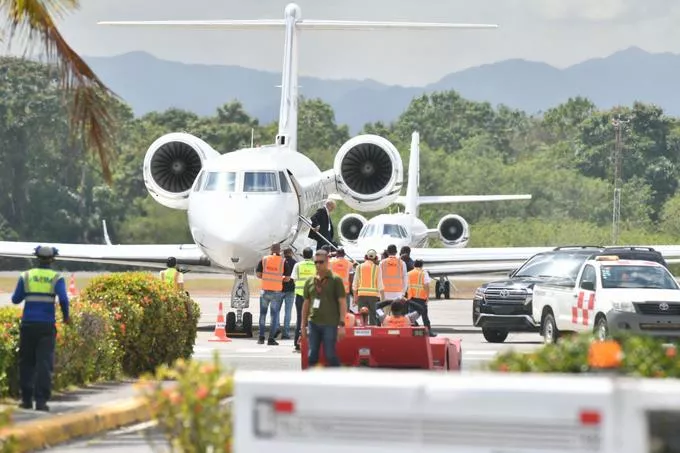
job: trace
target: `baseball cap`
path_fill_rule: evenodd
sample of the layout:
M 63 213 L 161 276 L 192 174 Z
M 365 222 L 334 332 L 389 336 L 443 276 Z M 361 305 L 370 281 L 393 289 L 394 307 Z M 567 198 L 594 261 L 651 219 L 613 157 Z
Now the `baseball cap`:
M 375 259 L 377 256 L 377 252 L 373 249 L 369 249 L 366 253 L 366 257 L 369 259 Z

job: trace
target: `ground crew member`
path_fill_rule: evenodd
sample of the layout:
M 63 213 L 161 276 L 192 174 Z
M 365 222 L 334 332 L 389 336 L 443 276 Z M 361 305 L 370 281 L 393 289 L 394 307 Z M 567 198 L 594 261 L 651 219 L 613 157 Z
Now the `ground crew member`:
M 413 313 L 406 317 L 406 302 L 403 298 L 396 300 L 390 304 L 390 310 L 391 314 L 381 319 L 382 326 L 391 328 L 412 327 L 412 319 L 410 318 L 417 316 L 417 313 Z
M 183 291 L 184 287 L 183 274 L 177 270 L 177 262 L 175 257 L 169 257 L 166 263 L 167 269 L 160 271 L 160 279 L 171 285 L 177 289 Z
M 431 280 L 427 272 L 423 268 L 423 261 L 419 259 L 414 261 L 414 269 L 408 272 L 408 284 L 407 297 L 412 304 L 419 306 L 422 310 L 418 310 L 423 319 L 423 323 L 427 327 L 430 336 L 436 336 L 431 329 L 431 325 L 428 314 L 428 306 L 427 302 L 429 299 L 430 287 L 429 285 Z
M 283 300 L 281 308 L 284 312 L 284 316 L 283 329 L 281 337 L 282 340 L 286 340 L 290 339 L 290 324 L 292 315 L 292 311 L 295 301 L 295 283 L 291 275 L 293 268 L 297 263 L 294 257 L 292 248 L 289 247 L 284 250 L 284 276 L 291 277 L 286 281 L 283 282 Z
M 303 293 L 304 297 L 301 332 L 302 338 L 308 338 L 309 352 L 308 358 L 309 368 L 314 367 L 319 361 L 320 348 L 323 344 L 325 360 L 328 367 L 340 367 L 340 362 L 336 352 L 336 345 L 338 338 L 345 335 L 346 296 L 342 279 L 329 270 L 329 261 L 327 252 L 319 249 L 315 255 L 316 276 L 305 283 Z
M 410 272 L 414 267 L 414 262 L 412 258 L 410 256 L 411 250 L 409 246 L 403 246 L 400 251 L 400 256 L 402 260 L 406 263 L 407 267 L 407 271 Z
M 19 351 L 19 368 L 22 401 L 19 407 L 31 410 L 35 399 L 35 409 L 39 411 L 50 411 L 46 403 L 51 397 L 53 362 L 56 338 L 55 296 L 58 296 L 64 323 L 69 325 L 69 303 L 64 276 L 50 268 L 58 251 L 54 247 L 38 246 L 34 252 L 38 259 L 38 266 L 21 274 L 11 300 L 15 305 L 25 301 L 20 330 Z
M 408 279 L 406 263 L 396 256 L 397 250 L 396 245 L 392 244 L 387 247 L 387 251 L 388 257 L 380 262 L 378 280 L 381 300 L 395 300 L 403 297 L 408 286 Z
M 332 272 L 342 278 L 346 294 L 346 305 L 348 311 L 350 307 L 350 271 L 352 267 L 352 263 L 345 255 L 344 249 L 341 248 L 336 251 L 336 256 L 330 259 L 330 268 Z
M 376 313 L 376 306 L 380 299 L 380 294 L 378 288 L 378 280 L 379 268 L 376 263 L 377 257 L 377 252 L 371 249 L 366 252 L 364 260 L 356 269 L 352 287 L 355 299 L 360 310 L 365 307 L 369 310 L 369 325 L 378 326 L 378 319 Z
M 295 282 L 295 290 L 296 298 L 295 302 L 296 312 L 296 325 L 294 341 L 295 351 L 300 351 L 300 346 L 299 341 L 301 333 L 302 315 L 302 308 L 304 300 L 304 287 L 307 280 L 314 277 L 316 270 L 313 260 L 313 250 L 308 247 L 303 250 L 303 261 L 296 263 L 292 271 L 291 276 Z
M 261 288 L 259 327 L 259 333 L 258 344 L 264 344 L 265 324 L 268 308 L 270 312 L 270 329 L 267 345 L 279 345 L 275 340 L 275 336 L 279 329 L 279 314 L 284 295 L 283 290 L 283 280 L 289 281 L 291 277 L 285 277 L 284 274 L 290 275 L 290 270 L 286 272 L 287 263 L 281 255 L 280 244 L 276 243 L 271 246 L 271 254 L 262 258 L 256 269 L 256 274 L 258 278 L 262 279 Z

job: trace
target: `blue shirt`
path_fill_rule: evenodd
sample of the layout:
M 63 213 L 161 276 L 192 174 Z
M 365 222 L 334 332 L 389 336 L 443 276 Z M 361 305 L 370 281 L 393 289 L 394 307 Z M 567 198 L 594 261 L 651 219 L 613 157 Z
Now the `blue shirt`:
M 23 313 L 22 322 L 51 323 L 56 323 L 56 305 L 43 302 L 26 302 Z M 57 282 L 55 288 L 56 295 L 58 296 L 60 306 L 64 320 L 68 322 L 69 316 L 69 301 L 66 289 L 65 281 L 62 276 Z M 18 280 L 17 285 L 11 299 L 13 304 L 19 304 L 24 300 L 26 295 L 23 278 L 21 275 Z M 49 265 L 39 265 L 40 268 L 49 268 Z

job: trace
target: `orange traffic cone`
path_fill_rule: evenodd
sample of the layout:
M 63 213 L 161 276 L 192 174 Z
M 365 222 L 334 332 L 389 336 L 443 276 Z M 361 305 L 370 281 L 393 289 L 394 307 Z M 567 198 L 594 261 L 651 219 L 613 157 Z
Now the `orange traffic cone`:
M 220 301 L 214 335 L 211 339 L 207 340 L 210 342 L 231 342 L 232 340 L 226 335 L 225 324 L 225 320 L 223 312 L 223 305 Z
M 76 297 L 77 295 L 77 291 L 75 283 L 75 279 L 73 274 L 71 274 L 68 292 L 69 297 Z

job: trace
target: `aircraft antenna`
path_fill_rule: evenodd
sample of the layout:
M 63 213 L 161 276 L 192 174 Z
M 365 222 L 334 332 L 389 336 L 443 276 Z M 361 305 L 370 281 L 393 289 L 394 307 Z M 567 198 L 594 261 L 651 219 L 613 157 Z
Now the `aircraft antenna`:
M 615 131 L 614 162 L 614 183 L 613 206 L 612 231 L 612 245 L 617 245 L 619 237 L 620 219 L 621 186 L 622 184 L 622 128 L 631 121 L 629 120 L 623 120 L 619 117 L 611 121 Z

